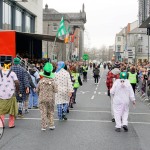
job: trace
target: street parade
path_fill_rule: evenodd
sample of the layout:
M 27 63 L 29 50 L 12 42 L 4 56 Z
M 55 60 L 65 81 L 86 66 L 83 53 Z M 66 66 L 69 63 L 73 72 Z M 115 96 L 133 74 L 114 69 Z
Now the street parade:
M 107 1 L 97 0 L 92 2 L 88 0 L 67 1 L 31 0 L 0 0 L 0 150 L 149 150 L 150 144 L 149 140 L 150 136 L 150 53 L 150 41 L 149 37 L 150 33 L 150 0 L 123 0 Z

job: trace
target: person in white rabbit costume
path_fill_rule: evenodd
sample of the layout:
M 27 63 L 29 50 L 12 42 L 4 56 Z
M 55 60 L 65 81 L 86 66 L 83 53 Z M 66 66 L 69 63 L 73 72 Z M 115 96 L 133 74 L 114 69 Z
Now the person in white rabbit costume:
M 125 80 L 123 75 L 120 75 L 120 78 L 122 79 L 117 79 L 114 83 L 110 91 L 110 93 L 113 97 L 113 103 L 114 115 L 116 123 L 116 127 L 115 131 L 120 132 L 121 132 L 121 127 L 123 127 L 124 131 L 127 132 L 128 132 L 128 122 L 129 108 L 129 104 L 131 100 L 133 104 L 135 107 L 135 96 L 131 85 L 129 81 L 129 80 L 126 79 Z

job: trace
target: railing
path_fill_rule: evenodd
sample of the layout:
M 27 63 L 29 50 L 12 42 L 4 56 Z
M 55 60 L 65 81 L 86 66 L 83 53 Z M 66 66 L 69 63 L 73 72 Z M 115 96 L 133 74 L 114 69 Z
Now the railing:
M 148 104 L 146 105 L 150 106 L 150 95 L 148 93 L 148 87 L 149 89 L 148 85 L 148 81 L 145 79 L 143 79 L 139 78 L 139 80 L 138 85 L 136 89 L 136 93 L 135 93 L 137 97 L 140 97 L 140 100 L 144 102 L 146 102 L 147 100 Z

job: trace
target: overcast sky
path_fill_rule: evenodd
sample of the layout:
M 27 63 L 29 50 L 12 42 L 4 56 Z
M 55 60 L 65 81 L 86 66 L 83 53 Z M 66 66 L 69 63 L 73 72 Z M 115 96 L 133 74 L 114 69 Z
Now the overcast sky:
M 47 3 L 49 7 L 55 9 L 59 12 L 78 12 L 82 9 L 82 5 L 84 2 L 85 6 L 85 9 L 87 17 L 87 22 L 85 25 L 85 46 L 88 46 L 89 48 L 94 47 L 100 48 L 103 44 L 104 45 L 108 46 L 114 44 L 115 38 L 115 34 L 117 33 L 125 26 L 129 23 L 133 22 L 138 19 L 138 1 L 136 0 L 74 0 L 76 1 L 68 0 L 52 0 L 54 1 L 48 0 L 43 0 L 43 6 L 44 8 L 46 3 Z

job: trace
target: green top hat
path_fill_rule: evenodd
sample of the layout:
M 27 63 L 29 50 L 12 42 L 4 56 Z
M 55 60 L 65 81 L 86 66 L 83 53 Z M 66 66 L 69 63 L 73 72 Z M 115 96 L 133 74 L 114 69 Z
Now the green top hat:
M 53 65 L 51 63 L 47 62 L 44 67 L 43 70 L 43 72 L 40 72 L 40 75 L 47 78 L 54 78 L 55 76 L 53 72 L 52 74 L 53 69 Z

